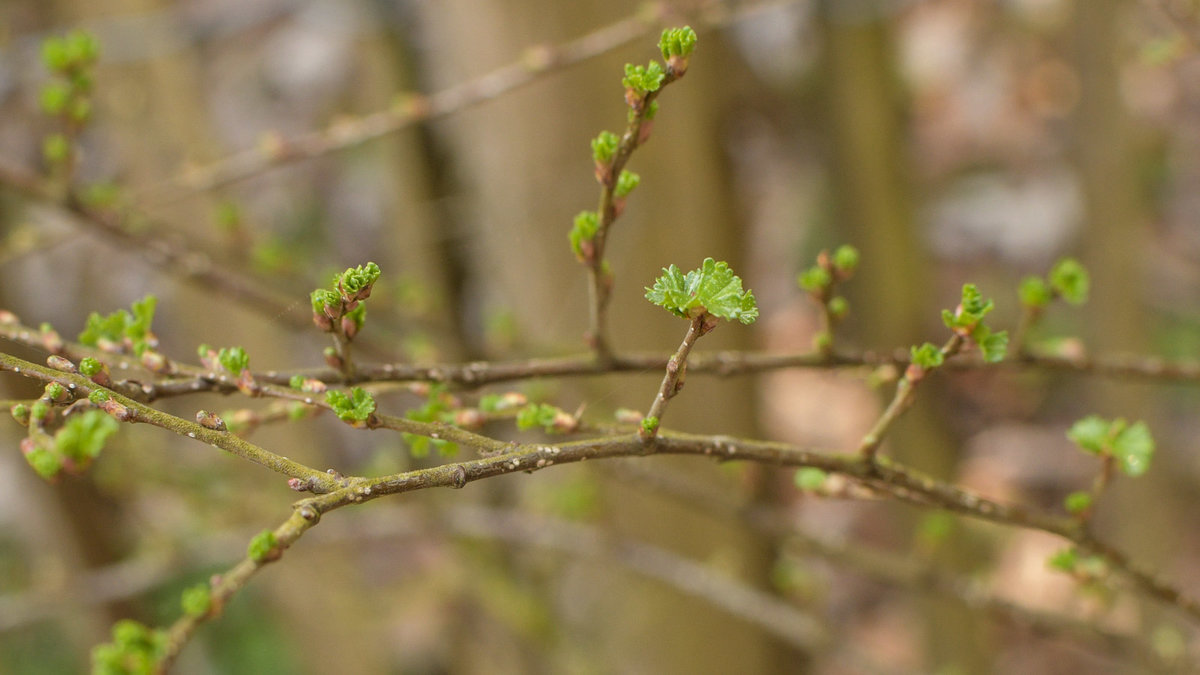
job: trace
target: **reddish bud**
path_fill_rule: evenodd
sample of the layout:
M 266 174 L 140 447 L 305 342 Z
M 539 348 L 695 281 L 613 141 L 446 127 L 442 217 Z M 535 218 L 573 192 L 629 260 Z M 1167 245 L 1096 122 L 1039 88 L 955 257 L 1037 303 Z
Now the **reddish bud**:
M 57 355 L 52 355 L 47 358 L 46 362 L 49 367 L 62 372 L 73 373 L 77 373 L 78 369 L 74 363 L 68 359 Z

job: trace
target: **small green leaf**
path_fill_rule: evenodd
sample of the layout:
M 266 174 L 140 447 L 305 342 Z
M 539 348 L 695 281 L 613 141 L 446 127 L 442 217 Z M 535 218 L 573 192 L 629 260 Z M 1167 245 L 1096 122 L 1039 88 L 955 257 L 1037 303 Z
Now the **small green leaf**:
M 301 390 L 305 382 L 305 378 L 301 375 L 297 374 L 292 376 L 289 380 L 289 387 L 297 390 Z
M 614 189 L 614 193 L 617 198 L 625 198 L 637 187 L 640 182 L 640 175 L 626 170 L 622 170 L 619 175 L 616 185 Z
M 648 433 L 652 434 L 656 432 L 659 426 L 660 422 L 659 418 L 653 416 L 642 418 L 640 424 L 641 428 Z
M 1142 475 L 1148 469 L 1155 450 L 1155 443 L 1147 425 L 1143 422 L 1139 421 L 1121 430 L 1112 441 L 1112 454 L 1117 460 L 1122 471 L 1130 477 L 1136 477 Z
M 1034 276 L 1029 276 L 1022 281 L 1019 287 L 1018 294 L 1022 305 L 1031 308 L 1041 308 L 1047 306 L 1052 298 L 1052 291 L 1042 278 Z
M 1093 502 L 1093 496 L 1090 492 L 1082 491 L 1077 491 L 1069 494 L 1064 500 L 1064 506 L 1069 513 L 1076 515 L 1083 513 L 1089 509 Z
M 857 249 L 849 245 L 842 245 L 833 253 L 833 264 L 836 269 L 844 275 L 847 276 L 853 273 L 857 267 L 859 261 L 860 255 Z
M 256 562 L 263 562 L 270 558 L 275 552 L 278 542 L 274 532 L 268 529 L 261 532 L 253 537 L 248 546 L 247 553 L 249 558 Z
M 347 422 L 365 422 L 376 409 L 376 404 L 370 393 L 358 387 L 353 387 L 348 396 L 345 392 L 338 390 L 331 390 L 326 393 L 326 401 L 339 418 Z
M 1096 415 L 1092 415 L 1075 422 L 1067 433 L 1068 438 L 1083 450 L 1093 454 L 1106 454 L 1109 443 L 1110 430 L 1113 424 Z
M 50 480 L 59 474 L 63 468 L 61 456 L 44 445 L 27 438 L 21 445 L 25 459 L 38 475 L 46 480 Z
M 606 165 L 611 162 L 619 146 L 619 138 L 616 134 L 609 131 L 602 131 L 596 138 L 592 139 L 591 144 L 594 161 L 599 165 Z
M 157 299 L 152 294 L 132 304 L 133 314 L 123 309 L 103 317 L 94 312 L 89 315 L 84 330 L 78 337 L 78 341 L 86 346 L 101 347 L 105 346 L 118 347 L 128 344 L 138 356 L 153 345 L 153 334 L 151 330 Z
M 88 396 L 89 401 L 95 405 L 99 406 L 108 401 L 110 397 L 108 393 L 101 389 L 93 389 Z
M 829 286 L 832 282 L 832 276 L 827 270 L 820 266 L 812 266 L 797 276 L 797 282 L 802 289 L 809 292 L 820 292 Z
M 591 243 L 598 229 L 599 221 L 597 214 L 592 211 L 584 211 L 576 215 L 573 227 L 569 234 L 569 238 L 572 250 L 580 261 L 585 261 L 591 257 L 584 249 L 584 242 Z
M 739 321 L 745 324 L 753 323 L 759 314 L 753 294 L 742 289 L 742 280 L 733 273 L 726 262 L 717 262 L 710 258 L 706 258 L 699 269 L 684 274 L 674 265 L 664 269 L 664 275 L 658 278 L 653 287 L 645 289 L 647 299 L 681 317 L 694 318 L 706 312 L 719 318 Z
M 794 475 L 794 481 L 796 486 L 800 489 L 807 492 L 819 491 L 824 485 L 828 475 L 825 471 L 815 467 L 804 467 L 797 470 Z
M 914 346 L 910 348 L 910 352 L 911 362 L 916 365 L 928 370 L 941 366 L 944 361 L 944 355 L 938 347 L 928 342 L 927 342 L 918 347 Z
M 1090 284 L 1089 276 L 1085 268 L 1076 260 L 1072 258 L 1063 258 L 1056 263 L 1049 274 L 1049 284 L 1066 302 L 1076 305 L 1083 304 L 1087 300 Z
M 622 81 L 625 88 L 632 90 L 639 96 L 658 90 L 665 76 L 665 72 L 660 64 L 656 61 L 652 61 L 646 66 L 626 64 L 625 69 L 625 76 Z
M 696 33 L 689 25 L 681 28 L 669 28 L 664 30 L 660 39 L 659 46 L 664 60 L 668 60 L 672 57 L 678 57 L 687 58 L 693 52 L 697 39 Z

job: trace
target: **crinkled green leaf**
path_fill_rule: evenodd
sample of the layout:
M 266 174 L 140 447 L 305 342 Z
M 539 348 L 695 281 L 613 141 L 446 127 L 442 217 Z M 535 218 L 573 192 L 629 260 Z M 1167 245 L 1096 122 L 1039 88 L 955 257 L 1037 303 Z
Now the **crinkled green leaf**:
M 938 347 L 928 342 L 927 342 L 918 347 L 914 346 L 910 348 L 911 362 L 916 365 L 926 369 L 936 368 L 942 365 L 944 361 L 944 355 Z
M 553 430 L 556 418 L 560 409 L 552 405 L 541 403 L 543 404 L 529 404 L 519 411 L 516 418 L 516 422 L 519 429 L 524 430 L 540 427 L 548 431 Z
M 637 187 L 640 182 L 640 175 L 627 170 L 622 170 L 619 175 L 614 191 L 615 196 L 619 198 L 625 198 Z
M 656 61 L 652 61 L 646 66 L 626 64 L 625 69 L 625 76 L 622 81 L 623 85 L 628 89 L 632 89 L 640 95 L 658 90 L 665 76 L 665 72 L 660 64 Z
M 361 422 L 367 420 L 376 408 L 376 403 L 370 393 L 358 387 L 353 387 L 348 396 L 345 392 L 338 390 L 331 390 L 326 393 L 326 401 L 331 407 L 336 415 L 345 422 Z
M 614 156 L 619 146 L 619 137 L 614 133 L 606 130 L 601 132 L 596 138 L 592 139 L 591 144 L 594 161 L 599 164 L 606 164 L 610 162 Z
M 569 234 L 571 247 L 577 258 L 582 261 L 586 257 L 582 247 L 583 241 L 591 241 L 597 232 L 599 220 L 597 214 L 592 211 L 584 211 L 576 215 L 573 226 Z
M 663 270 L 664 274 L 658 278 L 652 288 L 646 288 L 647 299 L 681 317 L 694 318 L 706 312 L 720 318 L 750 324 L 758 317 L 758 311 L 753 294 L 742 289 L 742 281 L 730 269 L 727 263 L 706 258 L 700 269 L 683 274 L 674 264 Z
M 238 346 L 230 348 L 221 348 L 218 353 L 218 361 L 225 370 L 234 375 L 239 375 L 244 370 L 248 368 L 249 357 L 244 348 Z

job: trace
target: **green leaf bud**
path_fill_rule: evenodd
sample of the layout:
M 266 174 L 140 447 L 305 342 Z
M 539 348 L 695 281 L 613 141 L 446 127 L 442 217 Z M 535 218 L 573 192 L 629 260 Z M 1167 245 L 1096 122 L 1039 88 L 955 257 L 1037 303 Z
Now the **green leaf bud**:
M 581 262 L 589 262 L 594 254 L 594 250 L 591 244 L 598 230 L 599 224 L 598 215 L 592 211 L 583 211 L 576 215 L 573 226 L 568 235 L 572 250 Z
M 92 357 L 83 357 L 79 363 L 79 372 L 85 376 L 90 378 L 103 370 L 103 363 Z
M 105 391 L 101 389 L 94 389 L 88 396 L 89 401 L 95 405 L 99 406 L 110 400 L 109 394 Z
M 119 425 L 117 421 L 105 413 L 95 410 L 89 410 L 80 415 L 69 417 L 64 427 L 55 434 L 54 439 L 56 449 L 61 455 L 75 461 L 82 469 L 100 454 L 108 438 L 118 431 Z
M 640 181 L 640 175 L 626 170 L 622 170 L 619 175 L 614 191 L 615 196 L 619 199 L 627 197 L 638 185 Z
M 1090 283 L 1089 275 L 1084 267 L 1076 260 L 1072 258 L 1063 258 L 1056 263 L 1049 274 L 1049 282 L 1054 291 L 1068 303 L 1076 305 L 1082 304 L 1087 301 Z
M 38 422 L 45 420 L 49 413 L 50 407 L 44 400 L 37 400 L 32 405 L 30 409 L 31 417 L 33 421 Z
M 1064 572 L 1070 573 L 1074 571 L 1079 561 L 1079 557 L 1077 549 L 1071 547 L 1059 551 L 1051 555 L 1046 561 L 1049 568 Z
M 61 402 L 65 401 L 68 397 L 67 389 L 58 383 L 50 383 L 45 386 L 43 394 L 44 397 L 52 401 Z
M 641 428 L 647 433 L 652 434 L 657 432 L 660 422 L 660 420 L 656 417 L 650 416 L 642 419 L 640 423 Z
M 819 293 L 829 286 L 832 282 L 832 276 L 827 270 L 820 266 L 812 266 L 797 276 L 797 282 L 802 289 L 811 293 Z
M 1093 496 L 1090 492 L 1082 491 L 1078 491 L 1068 494 L 1064 500 L 1064 506 L 1068 512 L 1074 515 L 1078 515 L 1087 511 L 1091 508 L 1093 501 Z
M 221 348 L 216 359 L 225 370 L 234 375 L 239 375 L 248 368 L 249 357 L 244 348 L 237 346 L 230 348 Z
M 837 296 L 830 299 L 828 306 L 828 310 L 830 314 L 835 320 L 839 320 L 843 318 L 848 314 L 849 308 L 849 304 L 846 298 L 841 296 Z
M 1050 288 L 1042 278 L 1034 276 L 1029 276 L 1022 280 L 1018 290 L 1018 294 L 1022 305 L 1028 308 L 1042 308 L 1049 304 L 1052 298 L 1052 293 Z
M 29 406 L 23 403 L 20 403 L 10 406 L 10 413 L 13 417 L 20 425 L 25 426 L 29 424 L 31 413 Z
M 194 618 L 200 618 L 208 614 L 212 606 L 212 601 L 211 590 L 207 584 L 199 584 L 184 590 L 181 596 L 181 605 L 185 614 Z
M 259 563 L 268 562 L 278 558 L 280 554 L 277 548 L 278 544 L 277 538 L 274 532 L 270 530 L 263 530 L 252 539 L 248 546 L 247 554 L 250 559 Z
M 337 416 L 344 421 L 351 423 L 358 423 L 365 422 L 376 409 L 376 403 L 370 393 L 358 387 L 353 387 L 349 394 L 339 390 L 331 390 L 326 393 L 326 402 Z
M 62 82 L 51 82 L 44 85 L 40 92 L 39 100 L 42 110 L 49 115 L 59 115 L 65 110 L 71 97 L 71 91 L 68 85 Z
M 927 342 L 918 347 L 914 346 L 910 348 L 910 357 L 913 364 L 927 370 L 939 367 L 944 363 L 944 355 L 938 347 L 928 342 Z
M 638 96 L 643 96 L 647 93 L 658 90 L 665 76 L 665 72 L 660 64 L 656 61 L 652 61 L 646 66 L 630 64 L 625 64 L 625 76 L 622 81 L 624 87 Z
M 601 132 L 596 138 L 592 139 L 591 144 L 594 162 L 598 165 L 608 165 L 612 160 L 616 153 L 619 146 L 619 137 L 614 133 L 606 130 Z
M 64 162 L 70 156 L 72 149 L 70 140 L 63 133 L 53 133 L 46 136 L 43 140 L 43 156 L 49 163 L 56 164 Z
M 674 57 L 681 57 L 685 59 L 691 54 L 697 41 L 697 35 L 689 25 L 681 28 L 669 28 L 664 30 L 659 41 L 659 46 L 664 60 L 668 60 Z
M 797 470 L 794 475 L 794 481 L 796 486 L 801 490 L 808 492 L 814 492 L 820 490 L 824 485 L 828 475 L 825 471 L 815 467 L 804 467 Z
M 836 249 L 833 255 L 833 265 L 843 278 L 848 278 L 856 269 L 859 262 L 860 255 L 857 249 L 849 245 L 843 245 Z

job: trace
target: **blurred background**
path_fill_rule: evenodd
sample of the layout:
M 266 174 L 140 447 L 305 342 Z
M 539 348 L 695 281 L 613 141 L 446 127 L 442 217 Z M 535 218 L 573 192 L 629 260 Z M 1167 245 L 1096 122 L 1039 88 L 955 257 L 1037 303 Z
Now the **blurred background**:
M 41 171 L 41 139 L 55 124 L 38 110 L 41 40 L 81 27 L 100 39 L 93 121 L 82 135 L 78 182 L 119 185 L 145 231 L 203 254 L 291 301 L 269 312 L 185 279 L 178 268 L 84 228 L 64 211 L 0 187 L 0 306 L 73 339 L 90 311 L 111 312 L 151 292 L 160 298 L 156 327 L 164 354 L 190 361 L 199 343 L 246 346 L 254 370 L 319 367 L 326 337 L 310 326 L 307 294 L 339 270 L 373 259 L 384 271 L 371 300 L 362 359 L 424 362 L 519 358 L 582 352 L 587 319 L 586 275 L 566 243 L 573 216 L 598 198 L 588 143 L 601 129 L 623 129 L 622 64 L 656 58 L 660 28 L 690 21 L 701 37 L 686 78 L 664 91 L 653 135 L 628 166 L 643 178 L 608 241 L 615 282 L 610 324 L 615 349 L 670 352 L 682 337 L 681 322 L 642 300 L 642 290 L 669 263 L 691 270 L 706 256 L 728 260 L 757 296 L 763 316 L 753 327 L 722 326 L 697 347 L 807 351 L 819 317 L 794 280 L 820 249 L 850 242 L 863 253 L 839 346 L 884 351 L 944 338 L 939 313 L 969 280 L 998 302 L 995 325 L 1015 327 L 1018 280 L 1070 254 L 1092 272 L 1090 305 L 1052 310 L 1031 339 L 1077 335 L 1092 353 L 1192 358 L 1199 344 L 1200 5 L 1193 0 L 801 0 L 790 2 L 674 2 L 515 0 L 8 0 L 0 4 L 0 159 Z M 1196 626 L 1163 606 L 1121 591 L 1087 590 L 1044 564 L 1063 541 L 887 502 L 802 496 L 786 470 L 658 457 L 502 477 L 458 491 L 417 492 L 335 512 L 259 576 L 184 651 L 177 673 L 729 673 L 1129 673 L 1147 668 L 1145 657 L 1062 622 L 1048 626 L 969 602 L 969 589 L 1136 637 L 1156 658 L 1196 651 Z M 295 495 L 276 474 L 155 429 L 123 428 L 88 474 L 47 485 L 20 458 L 21 427 L 0 423 L 0 674 L 78 672 L 119 617 L 162 626 L 178 617 L 178 592 L 239 560 L 252 533 L 282 522 Z M 884 448 L 907 463 L 997 499 L 1059 509 L 1064 494 L 1089 487 L 1098 464 L 1069 445 L 1063 431 L 1084 414 L 1146 420 L 1159 443 L 1153 467 L 1140 480 L 1118 479 L 1098 506 L 1096 530 L 1193 596 L 1200 595 L 1195 387 L 1029 371 L 994 370 L 933 377 Z M 868 373 L 790 370 L 754 377 L 693 376 L 669 413 L 668 428 L 852 449 L 891 393 L 870 388 Z M 465 83 L 621 21 L 618 44 L 597 57 L 541 75 L 528 85 L 370 142 L 266 171 L 214 189 L 189 189 L 201 166 L 313 130 L 343 128 L 356 118 Z M 328 416 L 255 430 L 252 441 L 316 467 L 372 475 L 446 461 L 413 457 L 396 434 L 355 431 Z M 650 373 L 497 385 L 604 422 L 619 406 L 645 410 L 662 375 Z M 266 404 L 237 397 L 195 396 L 164 402 L 177 415 Z M 41 389 L 15 376 L 0 377 L 0 399 L 34 398 Z M 382 409 L 400 414 L 423 400 L 400 389 L 380 398 Z M 499 423 L 485 430 L 496 437 L 537 438 Z M 40 363 L 45 354 L 7 342 L 4 350 Z M 931 568 L 963 583 L 938 586 L 921 573 Z

